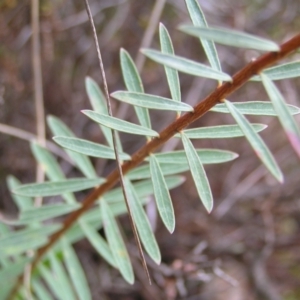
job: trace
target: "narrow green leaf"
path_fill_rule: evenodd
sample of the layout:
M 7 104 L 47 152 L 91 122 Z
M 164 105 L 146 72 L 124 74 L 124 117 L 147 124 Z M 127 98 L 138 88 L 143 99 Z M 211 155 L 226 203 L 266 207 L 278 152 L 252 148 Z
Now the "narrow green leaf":
M 80 222 L 80 226 L 87 239 L 88 239 L 95 249 L 99 254 L 102 257 L 112 266 L 116 268 L 117 267 L 114 258 L 110 249 L 106 242 L 99 233 L 95 229 L 82 219 L 78 222 Z M 100 215 L 100 214 L 97 208 L 97 214 Z
M 124 181 L 126 187 L 126 191 L 128 195 L 128 200 L 130 208 L 132 213 L 133 219 L 135 224 L 142 243 L 146 251 L 151 258 L 159 265 L 161 261 L 161 256 L 159 248 L 147 216 L 133 186 L 129 180 L 125 176 Z
M 182 140 L 184 148 L 190 169 L 196 187 L 200 198 L 204 206 L 209 213 L 212 211 L 213 205 L 213 199 L 209 183 L 204 169 L 201 161 L 193 145 L 189 139 L 182 133 Z
M 167 185 L 166 185 L 164 177 L 162 171 L 158 162 L 154 155 L 150 155 L 150 164 L 151 178 L 152 180 L 154 193 L 158 210 L 162 220 L 169 232 L 173 233 L 175 226 L 175 216 L 172 202 Z
M 62 289 L 61 285 L 59 284 L 57 284 L 57 282 L 55 279 L 53 272 L 51 272 L 49 268 L 47 268 L 44 264 L 40 263 L 37 268 L 42 277 L 46 283 L 49 289 L 55 297 L 56 298 L 54 299 L 65 300 L 64 295 L 64 294 L 61 289 Z
M 46 205 L 39 207 L 32 207 L 21 212 L 18 222 L 18 224 L 30 224 L 34 222 L 40 222 L 60 216 L 67 214 L 79 208 L 80 204 L 76 203 L 72 204 L 65 204 L 59 203 L 61 204 L 56 204 Z
M 145 127 L 132 123 L 113 117 L 104 115 L 93 111 L 87 110 L 83 110 L 82 112 L 91 119 L 98 123 L 118 131 L 125 132 L 133 134 L 141 135 L 154 136 L 159 136 L 159 134 L 155 131 L 146 127 Z
M 61 242 L 63 253 L 64 262 L 66 266 L 68 272 L 71 278 L 74 287 L 80 300 L 87 300 L 92 299 L 92 298 L 85 275 L 79 260 L 72 246 L 67 242 L 65 238 L 61 238 Z
M 284 100 L 280 92 L 272 81 L 262 72 L 261 76 L 263 84 L 271 100 L 275 110 L 283 127 L 290 142 L 292 146 L 300 158 L 300 132 L 295 121 L 289 111 L 287 105 Z
M 201 26 L 206 27 L 208 26 L 204 15 L 199 4 L 198 0 L 185 0 L 186 4 L 192 21 L 195 26 Z M 214 44 L 211 40 L 207 40 L 201 37 L 200 41 L 203 47 L 207 57 L 212 67 L 217 70 L 221 71 L 221 67 L 217 52 Z
M 52 154 L 46 149 L 35 143 L 31 143 L 31 149 L 33 154 L 35 158 L 39 163 L 41 165 L 47 176 L 51 181 L 57 181 L 64 180 L 65 176 L 60 166 Z M 67 202 L 71 204 L 76 202 L 76 200 L 73 194 L 71 193 L 65 193 L 61 195 Z
M 179 78 L 178 73 L 177 71 L 171 68 L 167 67 L 165 67 L 165 71 L 172 98 L 173 100 L 177 101 L 181 101 L 181 95 Z M 161 23 L 160 24 L 159 28 L 160 38 L 160 42 L 162 54 L 163 53 L 174 55 L 174 51 L 172 42 L 168 32 L 165 26 Z
M 162 64 L 169 67 L 187 74 L 207 78 L 223 81 L 232 81 L 232 78 L 227 74 L 220 71 L 214 69 L 203 64 L 179 56 L 168 54 L 162 53 L 158 51 L 150 49 L 142 49 L 141 52 L 149 58 L 160 64 Z
M 38 298 L 38 299 L 47 300 L 53 300 L 53 298 L 47 290 L 43 285 L 39 279 L 35 278 L 31 281 L 31 282 L 33 289 L 34 292 Z
M 153 194 L 154 194 L 152 181 L 150 180 L 144 180 L 136 183 L 134 183 L 134 189 L 139 199 L 149 196 Z M 121 188 L 116 188 L 111 191 L 105 194 L 104 196 L 106 201 L 110 204 L 113 202 L 124 202 L 124 200 Z M 169 190 L 176 187 L 180 185 L 184 182 L 184 177 L 180 176 L 171 176 L 165 178 L 166 185 Z M 148 179 L 150 176 L 149 174 Z M 126 176 L 127 178 L 127 173 Z
M 229 151 L 225 150 L 209 149 L 195 149 L 196 152 L 202 164 L 209 164 L 220 163 L 228 161 L 235 159 L 238 155 L 236 153 Z M 175 151 L 159 153 L 155 154 L 155 156 L 159 163 L 170 164 L 187 164 L 186 153 L 184 150 L 177 150 Z
M 188 34 L 199 38 L 203 38 L 225 45 L 242 48 L 252 49 L 264 51 L 278 51 L 280 50 L 279 46 L 275 43 L 266 39 L 255 36 L 242 32 L 230 29 L 212 28 L 197 26 L 183 25 L 178 28 L 182 31 Z
M 283 182 L 283 176 L 280 169 L 270 151 L 261 138 L 252 128 L 246 118 L 236 109 L 234 105 L 227 100 L 225 100 L 225 104 L 235 120 L 241 128 L 249 142 L 252 147 L 257 155 L 266 167 L 273 175 L 279 182 Z
M 66 150 L 66 151 L 71 158 L 78 167 L 86 177 L 88 177 L 92 178 L 97 177 L 97 175 L 91 163 L 91 162 L 87 156 L 72 151 Z M 75 137 L 71 130 L 61 121 L 59 119 L 52 116 L 48 116 L 47 119 L 48 124 L 53 134 L 56 136 Z
M 273 107 L 272 103 L 264 101 L 249 101 L 245 102 L 236 102 L 233 104 L 238 111 L 242 114 L 250 115 L 269 116 L 276 116 L 277 114 Z M 211 109 L 210 111 L 223 113 L 229 113 L 228 109 L 224 103 L 220 104 L 218 104 Z M 298 114 L 300 113 L 300 109 L 297 107 L 291 105 L 287 105 L 289 110 L 292 115 Z
M 88 156 L 109 159 L 115 159 L 115 154 L 113 149 L 107 146 L 81 139 L 75 138 L 56 136 L 58 137 L 53 137 L 53 140 L 58 144 L 63 147 L 76 152 L 81 153 Z M 128 154 L 119 152 L 119 155 L 122 160 L 130 160 L 131 157 Z
M 89 99 L 94 111 L 104 114 L 108 115 L 106 100 L 101 90 L 98 85 L 92 78 L 88 77 L 86 77 L 85 83 L 86 89 Z M 111 129 L 108 128 L 100 125 L 100 127 L 102 131 L 109 146 L 113 148 L 112 134 Z M 120 149 L 122 148 L 117 148 Z
M 127 51 L 123 49 L 121 49 L 120 53 L 120 57 L 122 73 L 124 82 L 128 91 L 144 93 L 143 85 L 140 77 L 136 67 L 132 59 Z M 151 123 L 149 115 L 148 110 L 142 107 L 138 107 L 134 106 L 138 118 L 141 125 L 148 128 L 151 128 Z
M 61 224 L 52 224 L 50 225 L 44 225 L 40 228 L 35 228 L 23 229 L 15 232 L 11 232 L 7 235 L 1 238 L 0 239 L 0 255 L 10 256 L 19 254 L 29 250 L 33 250 L 43 245 L 47 242 L 47 236 L 58 230 L 61 226 Z
M 13 176 L 8 176 L 7 179 L 7 184 L 9 189 L 11 193 L 11 195 L 15 203 L 18 207 L 20 211 L 30 208 L 33 206 L 33 199 L 29 198 L 31 197 L 26 197 L 18 195 L 15 195 L 12 191 L 18 187 L 22 185 L 20 181 L 16 178 Z
M 49 251 L 48 255 L 52 271 L 53 272 L 54 272 L 53 276 L 53 281 L 57 282 L 56 283 L 56 286 L 59 286 L 63 299 L 70 300 L 76 299 L 76 297 L 73 289 L 68 276 L 67 275 L 63 266 L 60 261 L 56 256 L 56 255 L 53 251 Z
M 183 131 L 186 136 L 190 139 L 199 139 L 210 138 L 208 139 L 217 138 L 228 138 L 239 137 L 244 136 L 244 133 L 243 133 L 238 125 L 220 125 L 222 126 L 201 127 L 199 128 L 187 129 Z M 261 124 L 251 124 L 252 127 L 254 131 L 259 132 L 267 128 L 267 125 Z M 176 137 L 181 137 L 180 134 L 177 134 Z
M 95 187 L 104 182 L 105 180 L 101 178 L 93 178 L 95 179 L 87 178 L 73 178 L 75 179 L 70 179 L 59 181 L 55 181 L 40 183 L 29 184 L 23 185 L 17 188 L 13 192 L 16 194 L 25 196 L 30 197 L 39 197 L 54 196 L 69 192 L 73 192 L 80 191 L 91 188 Z
M 266 69 L 262 72 L 266 75 L 272 80 L 279 80 L 291 78 L 300 77 L 300 61 L 294 61 L 296 62 L 292 62 L 280 65 Z M 261 81 L 261 76 L 258 75 L 251 78 L 252 81 Z
M 110 209 L 105 200 L 101 200 L 100 204 L 104 226 L 105 234 L 109 245 L 114 257 L 116 263 L 124 279 L 130 284 L 134 284 L 134 275 L 132 267 L 129 256 L 124 243 L 122 236 L 120 232 L 116 221 Z
M 185 103 L 174 101 L 170 99 L 148 94 L 137 93 L 131 92 L 121 91 L 117 91 L 113 93 L 112 92 L 111 96 L 116 99 L 121 101 L 124 102 L 134 105 L 146 107 L 152 109 L 164 110 L 177 111 L 193 111 L 193 107 Z

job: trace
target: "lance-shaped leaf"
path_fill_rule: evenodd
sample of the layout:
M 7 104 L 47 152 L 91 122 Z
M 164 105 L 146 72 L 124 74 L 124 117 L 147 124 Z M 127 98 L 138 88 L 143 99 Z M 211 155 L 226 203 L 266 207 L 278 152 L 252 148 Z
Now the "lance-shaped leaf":
M 195 26 L 199 26 L 206 27 L 208 26 L 204 15 L 199 4 L 198 0 L 185 0 L 189 14 L 192 21 Z M 202 45 L 208 59 L 212 67 L 217 70 L 221 71 L 221 67 L 217 52 L 214 44 L 212 41 L 204 39 L 205 38 L 200 38 L 200 41 Z
M 202 164 L 206 164 L 219 163 L 229 161 L 237 157 L 237 154 L 230 151 L 225 150 L 207 149 L 195 149 L 195 151 L 201 161 Z M 187 164 L 186 153 L 184 150 L 175 150 L 177 151 L 166 152 L 154 154 L 159 163 L 170 164 Z
M 132 59 L 127 51 L 123 49 L 121 49 L 120 53 L 120 57 L 122 73 L 124 82 L 128 91 L 144 93 L 144 90 L 142 82 L 136 67 Z M 148 128 L 151 128 L 151 123 L 149 115 L 148 110 L 142 107 L 136 106 L 134 106 L 137 116 L 141 125 Z
M 90 101 L 94 111 L 104 114 L 108 115 L 106 99 L 98 85 L 92 78 L 88 77 L 87 77 L 85 82 L 88 95 Z M 111 148 L 113 148 L 112 132 L 110 128 L 108 128 L 105 126 L 100 125 L 100 127 L 104 135 L 106 140 Z M 117 147 L 118 148 L 120 152 L 122 150 L 122 146 L 118 134 L 116 135 Z M 63 135 L 61 134 L 55 134 L 58 135 Z
M 90 118 L 96 122 L 113 129 L 119 131 L 134 134 L 140 135 L 155 136 L 159 136 L 159 134 L 155 131 L 146 127 L 145 127 L 132 123 L 113 117 L 104 115 L 93 111 L 87 110 L 83 110 L 82 112 Z
M 152 109 L 162 110 L 179 111 L 193 111 L 193 107 L 185 103 L 174 101 L 170 99 L 158 96 L 147 94 L 131 92 L 121 91 L 117 91 L 113 93 L 112 92 L 111 96 L 116 99 L 120 101 L 134 105 L 146 107 Z
M 31 283 L 33 291 L 38 298 L 38 299 L 49 300 L 53 300 L 53 296 L 50 295 L 50 294 L 39 279 L 35 278 L 32 281 L 31 279 Z
M 45 206 L 37 207 L 32 207 L 21 212 L 19 219 L 17 222 L 19 224 L 29 224 L 35 222 L 42 222 L 42 221 L 50 219 L 67 214 L 79 208 L 80 204 L 76 203 L 72 204 L 66 204 L 58 203 L 60 204 L 43 205 Z
M 109 245 L 114 257 L 116 263 L 123 277 L 128 283 L 133 284 L 134 282 L 134 275 L 132 267 L 129 256 L 124 243 L 123 239 L 113 215 L 109 207 L 105 201 L 101 200 L 100 204 L 105 233 Z
M 280 121 L 284 129 L 291 144 L 300 158 L 300 132 L 295 121 L 290 113 L 286 104 L 280 92 L 272 81 L 262 72 L 261 76 L 263 84 L 271 100 L 275 110 L 277 113 Z
M 113 149 L 107 146 L 92 142 L 82 139 L 58 136 L 53 138 L 54 141 L 61 146 L 68 149 L 88 156 L 109 159 L 115 159 L 115 154 Z M 128 154 L 119 152 L 119 155 L 120 159 L 125 160 L 130 160 L 130 156 Z
M 86 176 L 92 178 L 97 177 L 97 175 L 88 157 L 86 156 L 73 151 L 66 150 L 66 151 L 71 158 L 78 167 L 83 173 Z M 59 119 L 52 116 L 48 116 L 47 119 L 48 124 L 53 134 L 57 136 L 74 137 L 75 137 L 71 130 L 61 121 Z
M 236 109 L 242 114 L 250 115 L 269 116 L 276 116 L 277 114 L 273 107 L 272 103 L 264 101 L 249 101 L 245 102 L 236 102 L 233 104 Z M 211 109 L 210 111 L 225 113 L 229 113 L 228 109 L 224 103 L 220 104 L 218 104 Z M 287 105 L 289 110 L 292 115 L 298 114 L 300 113 L 300 109 L 297 107 L 291 105 Z
M 47 242 L 48 239 L 47 236 L 58 230 L 62 226 L 59 224 L 52 224 L 50 225 L 44 226 L 40 228 L 32 228 L 20 230 L 16 232 L 11 232 L 0 239 L 0 255 L 8 256 L 12 255 L 16 255 L 32 249 L 33 250 L 43 245 Z
M 149 256 L 159 265 L 161 261 L 161 256 L 160 251 L 147 216 L 143 208 L 142 204 L 137 195 L 133 186 L 129 180 L 125 176 L 124 181 L 128 198 L 128 202 L 132 213 L 133 219 L 137 229 L 139 236 L 144 247 Z
M 196 37 L 208 39 L 215 42 L 226 45 L 235 47 L 251 49 L 266 51 L 278 51 L 280 50 L 279 46 L 275 43 L 271 41 L 239 31 L 228 29 L 202 27 L 200 26 L 183 25 L 178 28 L 182 31 L 188 34 Z
M 201 161 L 193 145 L 189 139 L 182 132 L 182 140 L 184 148 L 190 169 L 198 194 L 204 206 L 208 212 L 211 212 L 213 205 L 213 199 L 209 183 L 204 169 Z
M 70 179 L 58 181 L 55 181 L 40 183 L 29 184 L 23 185 L 15 189 L 13 192 L 19 195 L 30 197 L 39 197 L 54 196 L 70 192 L 82 191 L 83 190 L 95 187 L 104 182 L 105 180 L 101 178 L 93 178 L 95 179 L 87 178 L 76 178 L 74 179 Z
M 64 180 L 65 176 L 60 166 L 52 154 L 46 149 L 35 143 L 31 143 L 31 150 L 34 156 L 39 163 L 41 165 L 47 176 L 51 181 L 55 181 Z M 69 203 L 74 203 L 77 201 L 72 193 L 65 193 L 61 196 Z
M 244 116 L 236 109 L 234 105 L 227 100 L 225 100 L 225 104 L 233 117 L 241 128 L 250 144 L 254 150 L 257 155 L 266 167 L 271 173 L 279 182 L 283 182 L 283 175 L 274 158 L 270 151 L 262 139 L 252 128 L 250 124 Z
M 173 233 L 175 226 L 175 216 L 171 198 L 169 192 L 168 188 L 165 181 L 162 171 L 158 162 L 154 155 L 150 155 L 150 164 L 151 178 L 152 180 L 154 193 L 158 210 L 161 218 L 166 227 L 170 233 Z
M 228 138 L 239 137 L 244 136 L 244 134 L 238 125 L 220 125 L 222 126 L 201 127 L 199 128 L 187 129 L 183 131 L 186 136 L 190 139 L 202 139 L 207 138 L 211 139 L 216 138 Z M 267 125 L 261 124 L 251 124 L 252 127 L 254 131 L 259 132 L 267 128 Z M 180 134 L 177 134 L 176 137 L 181 137 Z
M 294 61 L 296 62 L 292 62 L 280 65 L 266 69 L 262 72 L 266 75 L 272 80 L 279 80 L 291 78 L 300 77 L 300 61 Z M 253 77 L 250 79 L 253 81 L 261 81 L 261 76 L 257 75 Z
M 54 273 L 52 277 L 54 279 L 52 279 L 59 288 L 63 297 L 61 298 L 68 300 L 76 299 L 76 297 L 70 281 L 62 264 L 60 260 L 53 251 L 49 251 L 48 255 L 52 271 Z
M 65 300 L 61 285 L 59 284 L 57 284 L 56 280 L 53 279 L 53 274 L 50 270 L 50 269 L 45 266 L 44 264 L 40 263 L 37 268 L 39 273 L 41 274 L 41 276 L 46 283 L 49 289 L 55 297 L 55 299 L 64 300 Z
M 172 68 L 166 67 L 165 66 L 165 70 L 168 83 L 172 97 L 172 99 L 177 101 L 181 101 L 181 95 L 179 79 L 178 72 Z M 163 54 L 164 53 L 174 55 L 174 51 L 171 39 L 167 30 L 165 26 L 161 23 L 160 24 L 159 29 L 161 50 Z
M 220 71 L 214 69 L 205 65 L 186 58 L 174 55 L 162 53 L 158 51 L 150 49 L 142 49 L 141 52 L 149 58 L 157 62 L 158 63 L 169 67 L 182 72 L 188 74 L 201 77 L 213 79 L 221 81 L 232 81 L 232 78 L 227 74 Z
M 20 211 L 30 208 L 33 206 L 33 199 L 29 197 L 26 197 L 18 195 L 13 194 L 12 191 L 18 187 L 22 185 L 20 181 L 16 178 L 13 176 L 8 176 L 7 179 L 7 184 L 9 189 L 11 193 L 11 195 L 14 201 L 19 208 Z
M 153 189 L 153 185 L 151 180 L 144 180 L 138 182 L 134 184 L 134 188 L 135 192 L 140 200 L 142 202 L 142 198 L 152 195 L 154 193 Z M 113 202 L 124 202 L 121 188 L 115 188 L 115 189 L 105 194 L 105 200 L 110 204 Z M 176 187 L 180 185 L 184 182 L 184 177 L 180 176 L 171 176 L 165 178 L 166 185 L 169 190 Z M 127 175 L 126 173 L 126 177 L 128 177 Z M 149 175 L 148 178 L 150 177 Z
M 62 237 L 61 242 L 63 253 L 64 262 L 66 266 L 68 272 L 71 278 L 73 285 L 80 300 L 87 300 L 92 299 L 92 298 L 85 274 L 80 263 L 78 258 L 73 248 L 67 241 L 64 237 L 63 239 Z
M 34 294 L 36 295 L 38 299 L 49 300 L 53 300 L 53 296 L 51 296 L 49 290 L 48 292 L 46 288 L 39 279 L 35 278 L 32 281 L 31 279 L 31 283 Z
M 79 221 L 80 225 L 81 228 L 88 239 L 95 249 L 100 255 L 102 257 L 113 267 L 117 267 L 114 258 L 110 249 L 106 242 L 102 237 L 97 231 L 96 229 L 95 229 L 82 219 L 82 220 Z M 100 215 L 100 214 L 97 208 L 97 214 Z

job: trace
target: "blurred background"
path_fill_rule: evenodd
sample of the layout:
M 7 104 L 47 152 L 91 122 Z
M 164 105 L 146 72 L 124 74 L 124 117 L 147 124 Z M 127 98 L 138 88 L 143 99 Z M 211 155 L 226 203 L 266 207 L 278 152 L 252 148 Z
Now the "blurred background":
M 76 244 L 76 249 L 87 274 L 94 299 L 204 299 L 246 299 L 295 300 L 300 298 L 300 185 L 300 162 L 291 147 L 276 118 L 249 117 L 251 121 L 268 124 L 268 128 L 261 134 L 276 158 L 285 176 L 285 184 L 279 185 L 259 162 L 249 145 L 243 138 L 220 140 L 200 140 L 195 142 L 196 147 L 226 149 L 239 153 L 239 159 L 220 165 L 205 166 L 215 200 L 213 212 L 209 216 L 200 202 L 190 174 L 185 173 L 186 180 L 184 184 L 171 192 L 177 220 L 175 231 L 171 236 L 156 217 L 151 204 L 147 208 L 162 254 L 162 263 L 159 267 L 149 262 L 153 285 L 149 286 L 139 260 L 127 216 L 121 217 L 119 221 L 127 235 L 137 282 L 132 286 L 126 284 L 118 272 L 108 266 L 85 240 Z M 24 183 L 35 182 L 36 166 L 28 142 L 36 132 L 36 119 L 32 65 L 30 1 L 0 0 L 0 211 L 4 216 L 16 216 L 17 211 L 6 186 L 6 177 L 11 173 Z M 58 116 L 80 137 L 96 142 L 104 142 L 98 126 L 81 114 L 79 110 L 91 108 L 85 90 L 84 81 L 86 76 L 90 76 L 102 86 L 92 34 L 83 1 L 73 0 L 41 0 L 40 5 L 42 72 L 45 114 Z M 184 0 L 155 1 L 89 0 L 97 30 L 110 92 L 125 89 L 120 69 L 119 54 L 120 48 L 126 49 L 138 64 L 146 92 L 170 98 L 163 67 L 139 56 L 139 48 L 144 46 L 159 49 L 158 22 L 162 22 L 168 29 L 173 42 L 176 54 L 207 63 L 199 40 L 186 35 L 177 30 L 179 24 L 190 22 Z M 300 25 L 300 2 L 295 0 L 211 1 L 199 0 L 209 25 L 237 29 L 282 43 L 298 32 Z M 183 101 L 194 105 L 211 92 L 216 85 L 214 81 L 180 74 Z M 222 68 L 226 73 L 233 74 L 253 58 L 260 56 L 259 52 L 217 45 Z M 263 88 L 259 83 L 249 83 L 229 97 L 231 101 L 268 100 Z M 289 104 L 300 106 L 299 94 L 300 78 L 276 82 Z M 191 127 L 234 123 L 231 117 L 225 114 L 208 113 Z M 160 130 L 174 120 L 175 114 L 150 111 L 154 129 Z M 121 136 L 125 151 L 132 153 L 144 144 L 144 140 L 125 134 Z M 125 105 L 113 102 L 113 114 L 124 119 L 136 122 L 134 112 Z M 114 163 L 92 159 L 100 176 L 105 176 L 115 167 Z M 66 175 L 71 176 L 78 173 L 68 163 L 59 158 Z M 183 147 L 172 140 L 164 146 L 164 151 Z M 145 33 L 151 30 L 155 31 L 152 38 Z M 51 134 L 47 128 L 47 139 L 51 141 Z M 296 54 L 285 61 L 296 60 Z

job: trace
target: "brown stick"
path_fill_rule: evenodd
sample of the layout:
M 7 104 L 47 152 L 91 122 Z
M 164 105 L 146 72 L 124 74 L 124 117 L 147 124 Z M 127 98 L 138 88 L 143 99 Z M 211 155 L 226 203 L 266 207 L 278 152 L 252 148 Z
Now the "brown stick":
M 232 82 L 225 82 L 200 102 L 194 108 L 194 112 L 188 113 L 184 115 L 172 123 L 161 132 L 159 137 L 155 138 L 146 144 L 133 154 L 131 161 L 125 162 L 122 166 L 123 175 L 138 165 L 151 153 L 156 149 L 163 144 L 178 132 L 182 130 L 197 119 L 203 115 L 219 102 L 235 91 L 248 81 L 253 76 L 259 74 L 262 70 L 283 58 L 300 47 L 300 33 L 286 42 L 282 44 L 279 52 L 269 52 L 252 61 L 234 75 Z M 106 182 L 89 194 L 82 203 L 82 207 L 68 216 L 65 220 L 61 229 L 49 237 L 49 242 L 38 250 L 35 258 L 32 263 L 32 270 L 42 258 L 42 257 L 47 251 L 76 221 L 81 215 L 91 207 L 98 198 L 114 186 L 119 181 L 119 174 L 117 168 L 106 178 Z M 11 294 L 10 299 L 18 289 L 19 285 L 22 282 L 19 280 Z

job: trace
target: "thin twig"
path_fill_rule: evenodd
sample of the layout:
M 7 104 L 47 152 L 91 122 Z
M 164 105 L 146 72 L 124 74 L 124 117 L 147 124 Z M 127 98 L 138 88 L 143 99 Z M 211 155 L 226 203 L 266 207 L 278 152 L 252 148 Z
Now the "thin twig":
M 132 215 L 131 209 L 128 202 L 128 198 L 127 193 L 125 187 L 123 174 L 122 169 L 122 163 L 119 157 L 118 149 L 117 148 L 117 144 L 116 131 L 112 130 L 113 145 L 117 164 L 120 182 L 122 189 L 130 221 L 136 243 L 138 247 L 143 266 L 147 276 L 150 284 L 151 284 L 151 280 L 146 261 L 143 252 L 140 240 L 138 234 Z M 93 19 L 88 2 L 88 0 L 84 0 L 86 8 L 92 29 L 98 58 L 99 65 L 102 75 L 103 82 L 106 96 L 108 113 L 111 116 L 113 116 L 108 88 L 104 67 L 100 49 L 96 31 Z
M 155 30 L 160 19 L 161 14 L 165 4 L 166 0 L 157 0 L 152 11 L 148 24 L 148 26 L 143 37 L 140 48 L 148 48 L 150 45 L 154 35 L 155 31 Z M 142 69 L 145 62 L 145 56 L 139 51 L 135 60 L 138 71 L 141 72 Z
M 45 146 L 45 124 L 43 96 L 42 78 L 40 44 L 40 37 L 39 14 L 39 0 L 31 0 L 31 15 L 32 37 L 32 63 L 34 82 L 34 95 L 36 115 L 36 122 L 37 138 L 39 143 L 43 146 Z M 37 182 L 43 182 L 45 177 L 44 171 L 40 165 L 37 165 L 36 175 L 37 179 Z M 35 198 L 35 206 L 40 206 L 42 203 L 42 198 Z
M 234 75 L 232 82 L 225 82 L 197 104 L 194 108 L 194 112 L 185 114 L 171 124 L 161 132 L 159 137 L 154 139 L 147 143 L 132 155 L 131 161 L 125 162 L 121 167 L 124 175 L 141 163 L 150 153 L 154 153 L 154 151 L 177 133 L 205 114 L 207 112 L 221 100 L 225 98 L 237 90 L 249 80 L 253 76 L 257 74 L 264 69 L 277 62 L 293 52 L 300 47 L 300 34 L 296 34 L 293 38 L 282 44 L 279 52 L 269 52 L 252 61 Z M 91 192 L 83 201 L 81 208 L 69 215 L 65 220 L 61 229 L 50 236 L 47 244 L 40 248 L 33 262 L 33 269 L 44 255 L 56 242 L 78 219 L 86 211 L 106 192 L 112 188 L 117 182 L 119 178 L 118 170 L 115 170 L 106 177 L 106 182 Z M 19 280 L 12 291 L 9 298 L 10 300 L 17 291 L 21 281 Z

